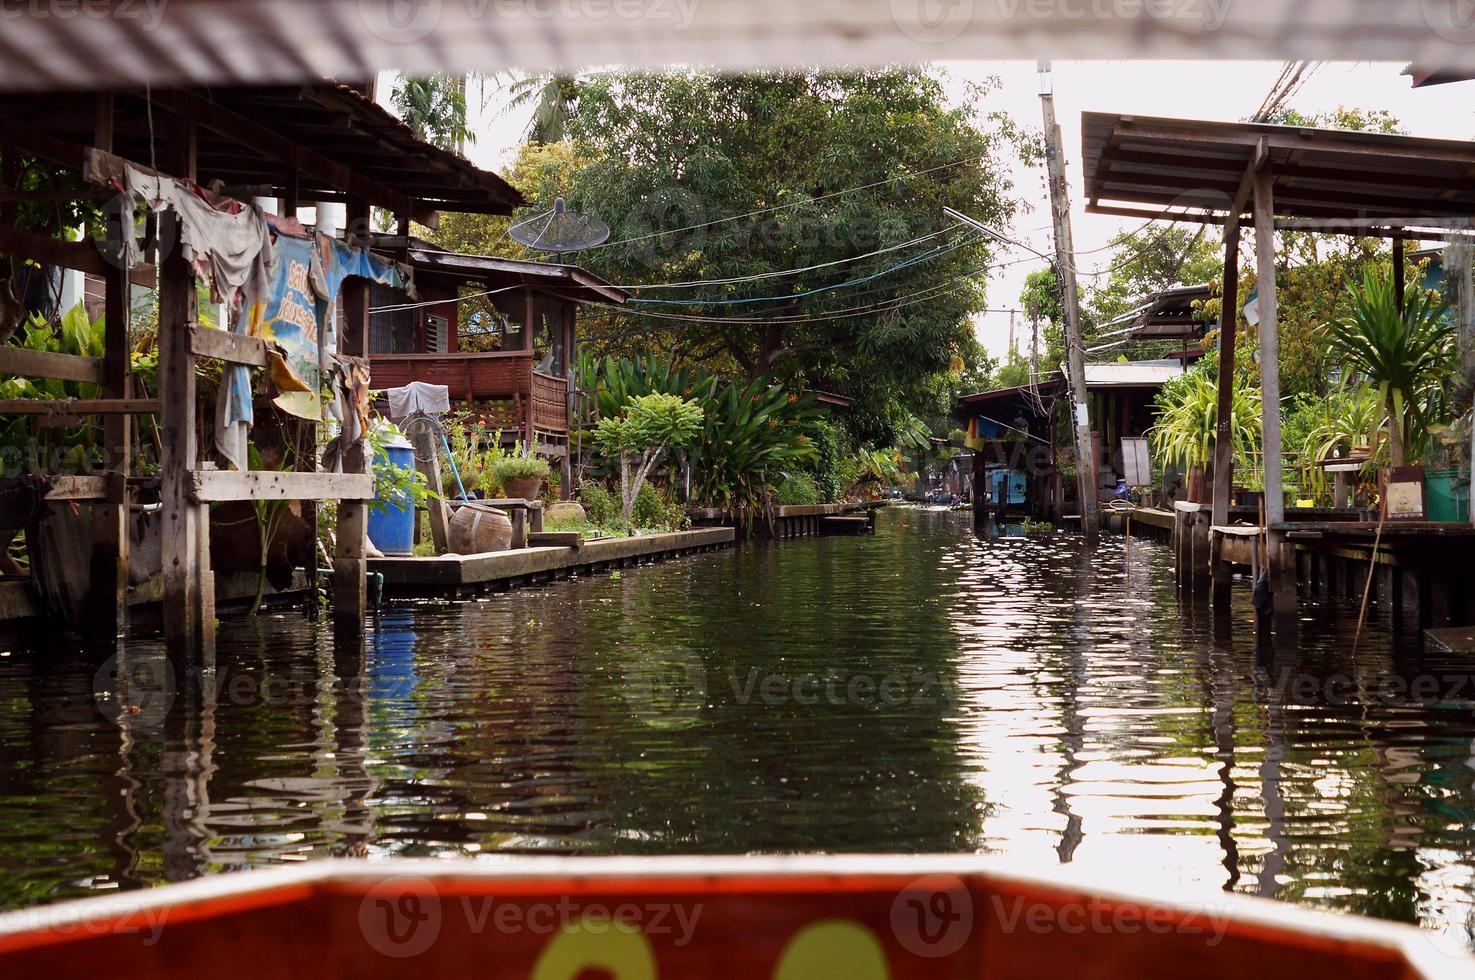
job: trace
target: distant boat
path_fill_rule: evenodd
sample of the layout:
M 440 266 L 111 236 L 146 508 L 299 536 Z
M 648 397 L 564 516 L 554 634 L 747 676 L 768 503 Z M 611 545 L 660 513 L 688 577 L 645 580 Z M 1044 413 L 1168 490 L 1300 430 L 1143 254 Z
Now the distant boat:
M 1449 980 L 1475 978 L 1475 959 L 1416 928 L 1215 892 L 1196 900 L 1099 887 L 1065 875 L 1021 875 L 979 856 L 820 856 L 812 857 L 597 858 L 521 857 L 475 861 L 320 861 L 291 868 L 215 875 L 187 883 L 0 914 L 0 977 L 105 977 L 112 980 L 200 975 L 215 978 L 451 978 L 561 980 L 596 976 L 632 980 L 687 977 L 872 980 L 914 978 L 1130 978 L 1134 980 L 1304 980 L 1323 976 L 1344 980 Z

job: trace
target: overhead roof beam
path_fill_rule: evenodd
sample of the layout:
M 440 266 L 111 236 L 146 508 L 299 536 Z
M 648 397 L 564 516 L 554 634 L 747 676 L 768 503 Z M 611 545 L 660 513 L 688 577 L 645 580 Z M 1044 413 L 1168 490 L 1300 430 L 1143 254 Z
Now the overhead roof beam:
M 406 214 L 429 227 L 438 224 L 438 213 L 404 195 L 252 121 L 210 100 L 186 91 L 153 92 L 145 97 L 194 121 L 206 128 L 251 147 L 301 173 L 324 181 L 352 196 L 361 197 L 398 214 Z

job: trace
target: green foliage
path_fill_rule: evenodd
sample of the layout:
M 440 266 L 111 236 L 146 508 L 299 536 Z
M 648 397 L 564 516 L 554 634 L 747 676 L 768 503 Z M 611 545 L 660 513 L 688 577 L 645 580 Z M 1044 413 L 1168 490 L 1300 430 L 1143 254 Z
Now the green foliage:
M 672 500 L 652 482 L 647 481 L 641 487 L 636 497 L 630 521 L 635 528 L 649 530 L 676 530 L 685 526 L 687 521 L 685 508 Z
M 598 250 L 599 272 L 614 281 L 632 284 L 719 280 L 834 263 L 944 230 L 943 205 L 952 205 L 984 221 L 1007 224 L 1016 210 L 1007 157 L 1033 148 L 1001 112 L 986 115 L 977 108 L 989 101 L 990 85 L 951 101 L 934 72 L 892 68 L 864 71 L 799 71 L 726 75 L 696 70 L 656 74 L 608 73 L 579 81 L 578 110 L 567 129 L 590 163 L 578 170 L 565 194 L 570 208 L 611 222 L 613 243 Z M 895 404 L 917 412 L 924 382 L 976 348 L 970 317 L 986 304 L 982 278 L 972 275 L 992 257 L 996 247 L 983 239 L 951 232 L 919 245 L 801 276 L 635 293 L 638 299 L 675 299 L 706 305 L 630 306 L 584 333 L 594 348 L 631 353 L 656 348 L 730 376 L 765 377 L 795 389 L 812 387 L 864 396 L 874 412 L 846 416 L 858 438 L 878 438 Z M 713 316 L 741 314 L 740 322 L 654 321 L 638 314 L 642 309 Z M 943 243 L 950 246 L 901 272 L 886 271 Z M 945 282 L 954 286 L 921 302 L 909 301 L 919 290 Z M 752 221 L 707 224 L 719 216 L 761 211 Z M 829 290 L 823 287 L 870 275 L 878 277 L 859 287 Z M 810 317 L 860 308 L 861 314 L 819 321 Z M 771 296 L 784 298 L 733 307 L 730 301 Z
M 1351 369 L 1363 375 L 1376 389 L 1387 415 L 1392 466 L 1403 466 L 1407 451 L 1417 452 L 1427 441 L 1430 426 L 1445 417 L 1445 386 L 1453 375 L 1455 350 L 1454 331 L 1447 319 L 1448 304 L 1412 283 L 1398 297 L 1390 274 L 1369 267 L 1360 283 L 1350 286 L 1353 308 L 1349 315 L 1328 325 L 1333 344 Z
M 61 472 L 86 473 L 101 462 L 103 424 L 98 417 L 86 418 L 80 426 L 63 429 L 33 429 L 30 416 L 14 416 L 0 425 L 0 474 L 11 475 L 24 472 L 56 473 Z M 55 326 L 34 315 L 23 326 L 11 344 L 30 350 L 93 357 L 103 357 L 105 325 L 102 317 L 90 322 L 81 303 L 66 312 Z M 92 383 L 14 377 L 0 382 L 0 398 L 61 399 L 99 397 L 100 387 Z
M 782 505 L 812 505 L 821 503 L 821 494 L 819 486 L 813 477 L 805 472 L 787 474 L 774 491 L 775 500 Z
M 1315 464 L 1318 460 L 1349 455 L 1354 450 L 1372 450 L 1362 473 L 1370 475 L 1379 466 L 1387 463 L 1386 442 L 1376 438 L 1387 414 L 1376 389 L 1368 384 L 1345 382 L 1325 397 L 1305 396 L 1297 401 L 1283 422 L 1283 444 L 1289 453 L 1299 454 L 1302 469 L 1300 483 L 1304 491 L 1324 501 L 1331 496 L 1331 482 L 1323 469 Z
M 537 456 L 512 454 L 502 456 L 491 464 L 490 473 L 493 479 L 503 486 L 512 481 L 531 478 L 542 480 L 547 479 L 552 468 L 548 460 Z
M 607 489 L 599 483 L 586 481 L 579 486 L 576 497 L 585 509 L 587 517 L 592 524 L 602 526 L 611 526 L 621 518 L 621 506 L 619 500 Z
M 692 454 L 694 496 L 705 505 L 728 508 L 744 518 L 766 504 L 768 493 L 782 478 L 783 473 L 817 458 L 816 446 L 804 432 L 818 417 L 814 394 L 795 395 L 762 379 L 726 385 L 711 401 L 704 420 L 704 430 Z
M 704 411 L 696 402 L 677 395 L 654 392 L 631 398 L 622 408 L 619 414 L 601 418 L 593 433 L 594 442 L 606 455 L 639 454 L 651 451 L 658 453 L 668 447 L 678 447 L 688 445 L 700 431 Z
M 464 413 L 452 412 L 446 416 L 442 424 L 450 451 L 449 457 L 442 464 L 442 486 L 452 493 L 460 493 L 455 477 L 458 473 L 467 493 L 478 493 L 485 498 L 498 498 L 504 496 L 503 484 L 493 475 L 496 464 L 508 454 L 500 445 L 500 431 L 490 430 L 482 423 Z
M 402 76 L 390 95 L 390 104 L 401 119 L 419 138 L 456 153 L 461 153 L 466 144 L 474 141 L 475 135 L 468 127 L 464 77 L 447 74 L 424 76 Z
M 1218 416 L 1218 383 L 1212 371 L 1196 368 L 1166 383 L 1157 396 L 1158 420 L 1149 432 L 1152 446 L 1162 462 L 1175 463 L 1184 466 L 1205 466 L 1212 460 Z M 1247 466 L 1260 443 L 1261 404 L 1259 390 L 1243 375 L 1236 374 L 1232 390 L 1230 435 L 1237 468 Z

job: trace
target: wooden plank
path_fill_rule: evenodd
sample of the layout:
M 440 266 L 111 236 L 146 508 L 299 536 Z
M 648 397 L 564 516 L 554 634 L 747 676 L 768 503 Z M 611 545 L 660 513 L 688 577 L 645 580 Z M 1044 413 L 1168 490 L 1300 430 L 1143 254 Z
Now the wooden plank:
M 532 532 L 527 535 L 527 542 L 529 547 L 564 547 L 577 549 L 583 547 L 584 539 L 581 532 L 545 532 Z
M 191 499 L 201 503 L 241 500 L 339 500 L 362 501 L 374 499 L 373 477 L 367 473 L 344 473 L 277 471 L 224 471 L 198 470 L 190 475 Z
M 55 352 L 31 350 L 9 345 L 0 348 L 0 374 L 25 377 L 44 378 L 98 384 L 102 384 L 104 379 L 103 360 L 99 358 L 79 356 Z
M 10 225 L 0 225 L 0 253 L 28 258 L 44 264 L 55 265 L 100 276 L 106 274 L 109 264 L 92 242 L 67 242 Z
M 190 330 L 191 352 L 196 355 L 254 367 L 264 367 L 267 359 L 266 343 L 258 338 L 221 329 L 196 326 Z
M 118 399 L 0 399 L 0 416 L 13 415 L 70 415 L 74 416 L 107 415 L 159 414 L 161 410 L 161 400 L 144 398 L 122 398 Z
M 107 498 L 108 488 L 108 478 L 104 475 L 76 475 L 65 474 L 49 477 L 45 500 L 101 500 Z

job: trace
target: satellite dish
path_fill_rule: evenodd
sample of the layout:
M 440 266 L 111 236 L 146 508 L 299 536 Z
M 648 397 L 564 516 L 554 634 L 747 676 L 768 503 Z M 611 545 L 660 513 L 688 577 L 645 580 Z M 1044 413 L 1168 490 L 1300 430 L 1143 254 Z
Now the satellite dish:
M 560 254 L 584 250 L 604 243 L 610 236 L 610 226 L 595 218 L 568 211 L 563 198 L 559 197 L 555 201 L 553 209 L 515 224 L 509 228 L 508 235 L 514 240 L 534 250 Z

